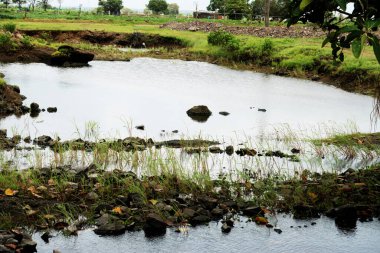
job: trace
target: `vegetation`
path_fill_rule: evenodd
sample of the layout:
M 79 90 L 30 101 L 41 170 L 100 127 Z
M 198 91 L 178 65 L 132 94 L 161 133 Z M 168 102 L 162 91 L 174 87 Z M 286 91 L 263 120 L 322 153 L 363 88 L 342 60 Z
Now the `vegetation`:
M 104 14 L 115 15 L 120 15 L 121 11 L 122 7 L 123 9 L 123 4 L 122 0 L 99 0 L 99 5 L 102 9 L 104 13 Z
M 3 30 L 10 33 L 14 33 L 16 29 L 16 25 L 13 23 L 5 23 L 3 26 Z
M 147 6 L 154 14 L 166 13 L 168 9 L 168 3 L 164 0 L 150 0 Z
M 292 3 L 294 10 L 292 17 L 287 24 L 290 25 L 294 24 L 299 21 L 315 23 L 328 32 L 327 36 L 322 45 L 331 44 L 333 59 L 339 58 L 340 62 L 345 60 L 344 49 L 351 48 L 353 54 L 356 58 L 360 57 L 365 46 L 369 43 L 372 47 L 378 62 L 380 65 L 380 43 L 378 38 L 374 33 L 380 25 L 380 2 L 375 0 L 365 0 L 361 1 L 347 0 L 335 0 L 331 1 L 325 0 L 294 0 Z M 354 9 L 351 13 L 347 12 L 347 7 L 349 3 L 354 3 Z M 331 16 L 333 12 L 339 13 L 343 16 L 339 17 Z

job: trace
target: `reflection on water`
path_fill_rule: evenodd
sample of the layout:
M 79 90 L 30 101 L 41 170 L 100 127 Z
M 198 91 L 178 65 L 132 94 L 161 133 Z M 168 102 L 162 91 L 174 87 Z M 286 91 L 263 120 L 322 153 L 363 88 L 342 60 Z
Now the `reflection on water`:
M 162 129 L 168 132 L 179 130 L 177 137 L 183 135 L 190 136 L 203 135 L 227 140 L 239 136 L 260 136 L 271 128 L 287 123 L 292 128 L 306 128 L 322 123 L 334 122 L 339 125 L 351 121 L 356 123 L 360 131 L 371 131 L 370 117 L 373 105 L 373 99 L 367 96 L 351 94 L 329 86 L 314 82 L 255 73 L 246 71 L 236 71 L 206 63 L 141 58 L 126 62 L 109 62 L 93 61 L 90 68 L 56 68 L 40 64 L 0 64 L 0 71 L 5 73 L 8 82 L 19 85 L 23 94 L 27 96 L 26 104 L 37 101 L 43 109 L 52 105 L 58 107 L 58 112 L 54 114 L 43 112 L 35 120 L 26 115 L 20 118 L 10 117 L 0 122 L 0 128 L 13 129 L 23 135 L 57 134 L 64 139 L 78 138 L 78 132 L 83 133 L 85 129 L 85 122 L 97 122 L 100 127 L 100 133 L 105 137 L 124 137 L 130 134 L 144 137 L 161 138 Z M 186 115 L 186 111 L 195 105 L 207 105 L 214 114 L 203 124 L 194 121 Z M 133 128 L 138 125 L 145 125 L 145 131 L 138 131 Z M 231 114 L 227 117 L 217 113 L 225 110 Z M 266 112 L 257 111 L 257 108 L 265 108 Z
M 101 253 L 112 252 L 240 252 L 298 252 L 308 252 L 312 253 L 331 252 L 337 253 L 358 252 L 374 253 L 379 251 L 380 225 L 379 221 L 364 223 L 359 223 L 356 229 L 349 232 L 340 230 L 335 225 L 333 220 L 324 217 L 313 221 L 317 223 L 313 227 L 310 221 L 294 220 L 288 216 L 279 215 L 277 224 L 283 232 L 278 234 L 264 226 L 258 226 L 252 223 L 246 223 L 245 220 L 236 223 L 230 234 L 223 234 L 218 223 L 212 222 L 207 226 L 201 226 L 190 229 L 188 234 L 179 234 L 170 228 L 165 236 L 154 238 L 145 238 L 143 232 L 130 232 L 120 236 L 112 237 L 99 237 L 90 230 L 80 232 L 78 237 L 68 237 L 58 236 L 51 239 L 49 244 L 45 244 L 40 238 L 41 234 L 37 234 L 33 237 L 38 243 L 38 252 L 47 252 L 51 253 L 53 249 L 58 249 L 62 252 L 97 252 Z

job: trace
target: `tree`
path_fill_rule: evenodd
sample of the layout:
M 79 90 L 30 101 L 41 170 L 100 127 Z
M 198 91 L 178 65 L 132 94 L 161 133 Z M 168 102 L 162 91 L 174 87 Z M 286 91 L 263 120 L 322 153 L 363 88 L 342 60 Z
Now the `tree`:
M 120 12 L 123 7 L 123 3 L 122 0 L 99 0 L 98 6 L 103 8 L 105 14 L 114 15 L 120 15 Z
M 219 11 L 219 12 L 227 15 L 231 19 L 240 19 L 245 16 L 250 12 L 250 7 L 247 0 L 211 0 L 209 6 L 206 8 L 210 11 Z
M 17 4 L 19 10 L 21 10 L 22 6 L 22 5 L 26 3 L 26 0 L 13 0 L 13 3 Z
M 10 0 L 0 0 L 0 2 L 2 2 L 5 6 L 5 8 L 8 8 L 9 3 L 10 5 Z
M 167 9 L 169 14 L 172 15 L 178 15 L 179 13 L 179 8 L 178 4 L 174 3 L 171 3 L 170 5 L 169 3 Z
M 372 47 L 377 60 L 380 65 L 380 45 L 378 37 L 374 34 L 380 25 L 380 0 L 293 0 L 292 5 L 293 11 L 292 16 L 288 23 L 289 26 L 299 21 L 306 22 L 311 22 L 319 25 L 324 30 L 328 32 L 327 36 L 322 45 L 331 44 L 333 58 L 344 62 L 344 54 L 343 50 L 351 48 L 354 56 L 359 59 L 365 45 L 369 43 Z M 353 4 L 353 11 L 348 13 L 347 8 L 349 3 Z M 331 13 L 338 13 L 343 15 L 342 20 Z
M 57 1 L 59 5 L 58 10 L 61 10 L 61 8 L 63 0 L 57 0 Z
M 250 9 L 249 5 L 246 0 L 227 0 L 225 4 L 225 12 L 231 20 L 232 19 L 241 19 L 248 14 Z
M 264 10 L 265 16 L 265 27 L 269 27 L 270 23 L 270 10 L 271 0 L 265 0 L 265 12 Z
M 38 6 L 39 4 L 44 10 L 45 12 L 48 8 L 52 8 L 51 7 L 49 3 L 49 0 L 41 0 L 38 2 Z
M 28 0 L 29 6 L 28 8 L 30 8 L 28 9 L 34 11 L 36 3 L 37 0 Z
M 152 12 L 156 14 L 163 13 L 167 12 L 168 6 L 167 2 L 164 0 L 150 0 L 147 6 Z
M 270 16 L 274 16 L 286 18 L 289 18 L 291 15 L 290 7 L 292 0 L 271 0 L 270 7 Z M 256 0 L 251 2 L 251 7 L 252 15 L 255 16 L 264 16 L 265 10 L 265 1 L 267 0 Z

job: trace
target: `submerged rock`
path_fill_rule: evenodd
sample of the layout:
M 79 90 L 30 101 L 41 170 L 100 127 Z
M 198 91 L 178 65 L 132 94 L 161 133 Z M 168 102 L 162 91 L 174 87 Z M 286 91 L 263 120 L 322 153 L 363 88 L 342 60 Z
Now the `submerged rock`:
M 57 112 L 57 107 L 48 107 L 47 110 L 49 113 L 53 113 Z
M 99 226 L 93 231 L 98 235 L 117 235 L 122 234 L 126 231 L 126 227 L 124 221 L 114 216 L 107 214 L 105 214 L 96 220 L 96 224 Z
M 224 111 L 219 112 L 219 114 L 223 116 L 227 116 L 231 113 Z
M 232 146 L 227 146 L 225 150 L 226 154 L 230 156 L 234 154 L 234 147 Z

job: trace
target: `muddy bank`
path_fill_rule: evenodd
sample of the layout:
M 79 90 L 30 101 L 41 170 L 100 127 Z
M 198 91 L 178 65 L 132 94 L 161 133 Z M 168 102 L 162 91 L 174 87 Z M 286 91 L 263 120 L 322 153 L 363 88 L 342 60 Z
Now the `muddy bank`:
M 34 37 L 35 38 L 39 38 L 60 43 L 75 43 L 84 42 L 101 45 L 116 45 L 121 47 L 142 48 L 155 48 L 159 47 L 176 48 L 181 48 L 186 46 L 183 41 L 179 39 L 172 37 L 166 36 L 162 36 L 155 34 L 133 33 L 118 33 L 106 32 L 84 31 L 44 31 L 34 30 L 32 31 L 23 31 L 23 34 Z

